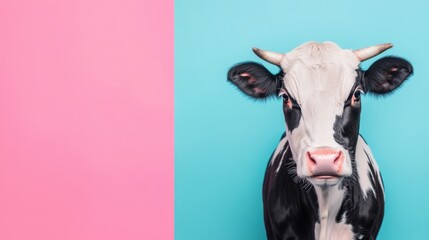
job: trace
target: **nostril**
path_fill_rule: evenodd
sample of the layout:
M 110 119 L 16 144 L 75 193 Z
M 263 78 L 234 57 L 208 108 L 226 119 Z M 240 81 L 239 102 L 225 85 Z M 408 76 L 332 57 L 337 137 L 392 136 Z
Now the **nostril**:
M 313 158 L 310 152 L 308 152 L 306 153 L 307 159 L 307 165 L 309 169 L 309 172 L 313 173 L 313 172 L 316 168 L 316 163 L 317 165 L 316 159 Z
M 309 152 L 307 152 L 307 155 L 310 162 L 315 165 L 316 164 L 316 160 L 313 158 L 311 153 Z
M 342 155 L 341 151 L 337 153 L 337 155 L 334 160 L 334 164 L 338 164 L 339 163 L 342 156 Z

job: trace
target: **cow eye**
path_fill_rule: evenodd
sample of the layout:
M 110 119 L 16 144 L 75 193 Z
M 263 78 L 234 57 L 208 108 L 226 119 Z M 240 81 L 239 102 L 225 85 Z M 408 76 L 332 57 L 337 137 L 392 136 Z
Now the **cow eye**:
M 357 102 L 360 98 L 363 93 L 364 95 L 364 93 L 361 89 L 357 89 L 354 93 L 355 102 L 356 100 Z
M 283 98 L 284 103 L 285 102 L 289 101 L 289 96 L 287 94 L 283 94 L 282 96 Z
M 284 102 L 288 102 L 290 98 L 289 97 L 285 90 L 282 89 L 279 94 L 278 97 L 282 97 Z

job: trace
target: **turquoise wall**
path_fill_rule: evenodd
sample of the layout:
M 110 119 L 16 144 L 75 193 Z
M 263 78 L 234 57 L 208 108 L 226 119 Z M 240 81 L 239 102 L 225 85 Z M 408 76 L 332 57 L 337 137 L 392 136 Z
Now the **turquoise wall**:
M 262 62 L 250 51 L 253 46 L 279 52 L 286 52 L 306 41 L 333 41 L 345 48 L 354 49 L 391 41 L 396 46 L 382 55 L 396 55 L 406 58 L 414 64 L 415 74 L 394 94 L 384 98 L 364 97 L 361 127 L 361 132 L 371 147 L 383 174 L 386 192 L 386 212 L 379 239 L 429 239 L 428 223 L 429 211 L 427 200 L 429 196 L 429 161 L 427 157 L 427 145 L 429 109 L 427 100 L 429 85 L 428 75 L 425 71 L 429 54 L 428 2 L 415 0 L 403 1 L 346 1 L 342 0 L 328 1 L 242 1 L 212 1 L 178 0 L 175 5 L 175 240 L 209 240 L 266 239 L 263 221 L 261 187 L 266 164 L 284 129 L 281 101 L 273 100 L 256 102 L 246 97 L 226 81 L 226 72 L 232 64 L 247 60 Z M 365 69 L 379 57 L 361 64 Z M 270 70 L 277 72 L 277 68 L 264 63 Z

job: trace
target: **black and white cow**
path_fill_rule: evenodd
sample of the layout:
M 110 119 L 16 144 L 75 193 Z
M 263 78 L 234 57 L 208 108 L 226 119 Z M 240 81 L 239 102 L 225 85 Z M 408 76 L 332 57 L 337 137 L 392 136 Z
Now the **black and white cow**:
M 396 57 L 385 57 L 378 60 L 366 70 L 360 69 L 360 63 L 390 48 L 392 44 L 382 44 L 354 51 L 342 49 L 334 43 L 328 42 L 322 43 L 308 42 L 285 54 L 253 49 L 257 56 L 280 67 L 280 72 L 274 75 L 259 63 L 247 62 L 233 66 L 228 73 L 228 80 L 251 98 L 266 98 L 272 96 L 279 96 L 283 98 L 283 110 L 287 128 L 269 162 L 265 175 L 263 186 L 264 216 L 268 240 L 314 239 L 322 240 L 375 239 L 381 226 L 384 210 L 384 191 L 380 173 L 369 147 L 359 133 L 359 127 L 362 95 L 369 92 L 375 95 L 388 94 L 397 88 L 413 71 L 412 65 L 406 60 Z

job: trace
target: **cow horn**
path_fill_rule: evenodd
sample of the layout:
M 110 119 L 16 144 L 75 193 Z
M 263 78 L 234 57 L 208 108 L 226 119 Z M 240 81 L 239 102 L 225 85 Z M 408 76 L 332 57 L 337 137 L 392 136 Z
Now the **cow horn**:
M 362 62 L 375 56 L 379 54 L 392 47 L 393 47 L 393 44 L 389 43 L 384 43 L 386 44 L 382 44 L 371 46 L 369 47 L 356 50 L 353 51 L 353 52 L 360 61 Z
M 267 51 L 257 48 L 253 47 L 255 48 L 252 48 L 254 53 L 259 57 L 264 60 L 275 65 L 280 66 L 281 58 L 282 60 L 283 55 L 279 53 Z

